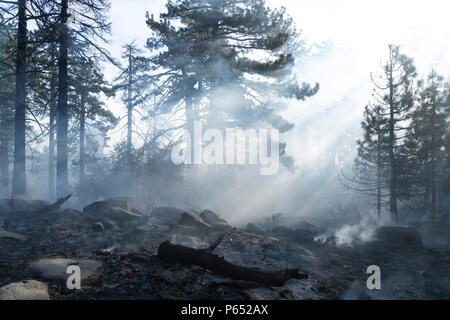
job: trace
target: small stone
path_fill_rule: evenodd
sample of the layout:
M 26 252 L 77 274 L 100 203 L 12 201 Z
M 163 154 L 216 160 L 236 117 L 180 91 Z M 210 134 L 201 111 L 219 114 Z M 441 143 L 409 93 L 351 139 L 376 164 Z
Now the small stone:
M 0 288 L 0 300 L 50 300 L 48 289 L 47 285 L 41 282 L 33 280 L 29 280 L 21 282 L 13 283 Z

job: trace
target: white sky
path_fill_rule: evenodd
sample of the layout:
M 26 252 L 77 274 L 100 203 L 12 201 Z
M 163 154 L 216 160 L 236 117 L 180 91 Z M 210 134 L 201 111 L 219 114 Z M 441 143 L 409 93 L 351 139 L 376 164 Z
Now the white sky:
M 303 163 L 313 161 L 321 152 L 339 139 L 346 130 L 354 131 L 358 130 L 362 111 L 370 96 L 370 72 L 378 72 L 380 61 L 385 57 L 388 43 L 401 44 L 402 52 L 414 58 L 420 73 L 427 73 L 432 67 L 445 76 L 450 78 L 450 1 L 446 0 L 380 0 L 376 1 L 362 0 L 295 0 L 290 1 L 268 0 L 266 4 L 277 7 L 283 5 L 294 19 L 298 29 L 303 30 L 303 35 L 311 44 L 330 40 L 334 45 L 333 49 L 325 55 L 310 58 L 306 64 L 298 66 L 299 78 L 312 83 L 317 82 L 321 83 L 321 90 L 317 96 L 302 103 L 293 103 L 286 113 L 297 126 L 288 136 L 298 141 L 298 134 L 305 140 L 292 146 L 291 152 L 300 158 Z M 165 0 L 113 0 L 110 15 L 112 24 L 112 38 L 111 53 L 119 58 L 122 44 L 136 40 L 136 45 L 143 46 L 149 34 L 145 21 L 146 10 L 158 16 L 164 8 Z M 111 102 L 111 106 L 116 115 L 125 115 L 125 109 L 119 101 Z M 110 80 L 118 72 L 114 69 L 106 68 L 106 74 Z M 116 131 L 115 137 L 121 138 L 121 131 Z

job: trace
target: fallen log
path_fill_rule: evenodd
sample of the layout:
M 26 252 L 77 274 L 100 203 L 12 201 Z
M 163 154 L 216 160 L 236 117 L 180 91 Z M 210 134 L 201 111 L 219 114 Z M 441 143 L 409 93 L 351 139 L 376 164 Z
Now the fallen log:
M 32 214 L 39 214 L 41 213 L 53 211 L 59 209 L 64 203 L 70 199 L 72 195 L 68 195 L 68 196 L 58 199 L 56 202 L 43 208 L 33 211 Z
M 264 271 L 254 268 L 236 265 L 225 260 L 225 259 L 214 254 L 212 252 L 230 232 L 225 233 L 227 234 L 221 236 L 213 245 L 205 249 L 197 249 L 173 244 L 168 241 L 161 243 L 158 249 L 158 258 L 165 261 L 182 263 L 188 265 L 194 265 L 202 267 L 216 273 L 238 280 L 242 280 L 255 282 L 269 286 L 282 287 L 290 278 L 301 279 L 308 278 L 308 275 L 299 272 L 299 269 L 290 269 L 275 271 Z

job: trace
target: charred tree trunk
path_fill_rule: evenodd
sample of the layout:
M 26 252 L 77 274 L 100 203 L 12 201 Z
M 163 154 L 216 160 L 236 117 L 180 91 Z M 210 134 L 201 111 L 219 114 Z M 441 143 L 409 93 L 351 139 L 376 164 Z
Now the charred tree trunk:
M 59 70 L 58 81 L 58 101 L 57 124 L 57 197 L 59 198 L 68 193 L 68 58 L 67 54 L 68 46 L 68 29 L 67 25 L 68 15 L 68 0 L 61 0 L 61 12 L 60 16 L 61 24 L 59 56 L 58 66 Z
M 132 117 L 133 108 L 132 99 L 132 94 L 133 74 L 134 70 L 133 69 L 133 60 L 131 48 L 130 47 L 129 56 L 129 77 L 128 82 L 127 113 L 127 153 L 129 164 L 131 160 L 131 158 L 133 145 L 132 144 L 132 133 L 133 135 L 132 126 L 133 122 Z
M 396 162 L 394 150 L 395 144 L 395 117 L 394 94 L 394 85 L 392 48 L 390 46 L 391 52 L 390 51 L 389 74 L 389 107 L 390 111 L 389 126 L 389 151 L 390 173 L 390 199 L 389 203 L 391 218 L 393 221 L 397 222 L 399 221 L 397 204 L 397 181 Z
M 269 286 L 283 286 L 287 280 L 294 278 L 299 279 L 308 277 L 307 275 L 300 273 L 298 269 L 289 269 L 277 271 L 262 271 L 258 269 L 235 265 L 212 253 L 212 252 L 220 243 L 226 235 L 220 237 L 209 249 L 196 249 L 179 245 L 172 244 L 168 241 L 161 243 L 158 250 L 158 258 L 165 261 L 176 262 L 189 265 L 196 265 L 205 268 L 222 275 L 238 280 L 252 281 Z
M 85 188 L 85 139 L 86 135 L 85 130 L 86 119 L 85 102 L 85 94 L 86 93 L 82 92 L 81 97 L 80 123 L 79 140 L 80 138 L 79 161 L 79 192 L 80 200 L 84 202 Z
M 15 103 L 14 134 L 15 139 L 14 146 L 14 163 L 13 174 L 12 193 L 18 195 L 26 195 L 26 154 L 25 150 L 26 146 L 25 135 L 25 123 L 26 101 L 26 65 L 27 51 L 26 47 L 27 37 L 27 21 L 26 12 L 27 0 L 19 0 L 18 26 L 17 41 L 17 53 L 16 76 L 16 99 Z
M 57 76 L 52 67 L 50 86 L 50 99 L 49 122 L 49 139 L 48 176 L 48 197 L 50 201 L 54 200 L 56 196 L 55 183 L 55 118 L 57 109 L 56 104 L 57 95 L 56 88 L 56 78 Z M 55 49 L 55 45 L 53 43 L 51 46 L 51 55 L 53 61 L 56 55 Z
M 378 123 L 377 131 L 378 129 L 377 148 L 377 215 L 379 219 L 381 216 L 381 140 L 382 138 L 380 132 L 380 126 Z
M 431 222 L 434 227 L 436 219 L 437 201 L 437 197 L 436 174 L 436 164 L 437 160 L 436 139 L 437 141 L 436 132 L 437 128 L 436 127 L 436 111 L 434 108 L 432 116 L 432 125 L 433 129 L 432 133 L 431 152 L 431 164 L 430 162 L 431 170 L 430 178 L 431 190 Z
M 5 198 L 9 197 L 9 183 L 10 185 L 9 178 L 9 142 L 7 134 L 4 132 L 0 132 L 0 196 Z M 4 128 L 5 124 L 2 120 L 2 128 Z

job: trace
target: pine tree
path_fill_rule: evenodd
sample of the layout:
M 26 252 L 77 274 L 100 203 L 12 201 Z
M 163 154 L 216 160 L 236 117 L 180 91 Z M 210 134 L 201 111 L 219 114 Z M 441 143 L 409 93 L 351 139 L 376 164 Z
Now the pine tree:
M 26 156 L 25 149 L 26 145 L 25 138 L 25 123 L 26 101 L 26 76 L 27 44 L 27 0 L 18 0 L 18 26 L 17 30 L 16 79 L 16 93 L 14 119 L 14 162 L 12 188 L 12 193 L 18 195 L 26 195 Z
M 388 146 L 387 150 L 389 155 L 388 163 L 390 176 L 389 181 L 389 211 L 393 221 L 399 221 L 398 210 L 398 200 L 403 190 L 400 189 L 399 181 L 400 169 L 399 158 L 400 151 L 408 130 L 410 127 L 411 113 L 415 104 L 416 94 L 416 80 L 417 75 L 413 60 L 405 55 L 401 54 L 398 46 L 389 45 L 389 56 L 383 68 L 383 72 L 379 79 L 371 79 L 375 87 L 374 92 L 375 103 L 381 106 L 383 113 L 387 116 L 388 126 Z
M 440 188 L 443 182 L 443 177 L 445 177 L 445 166 L 446 150 L 445 139 L 448 132 L 448 94 L 446 85 L 442 76 L 439 76 L 434 70 L 431 71 L 426 80 L 421 83 L 420 90 L 420 94 L 418 107 L 414 112 L 412 116 L 412 125 L 406 140 L 403 152 L 405 155 L 403 163 L 403 168 L 407 168 L 410 172 L 410 177 L 405 181 L 410 187 L 409 200 L 419 198 L 424 205 L 424 209 L 430 208 L 431 220 L 435 224 L 438 207 Z
M 364 134 L 363 140 L 357 140 L 358 148 L 358 153 L 353 166 L 352 175 L 348 175 L 343 172 L 340 180 L 343 185 L 350 190 L 365 194 L 376 203 L 377 217 L 381 217 L 382 208 L 385 204 L 386 191 L 389 185 L 389 180 L 387 167 L 388 161 L 388 122 L 381 106 L 369 103 L 364 112 L 364 119 L 361 124 Z
M 131 161 L 133 149 L 133 112 L 136 108 L 145 106 L 153 94 L 151 90 L 152 89 L 151 82 L 149 82 L 148 72 L 150 69 L 148 59 L 142 56 L 142 50 L 138 49 L 134 43 L 124 45 L 123 49 L 122 58 L 127 61 L 126 67 L 124 67 L 119 75 L 115 80 L 116 83 L 115 88 L 119 91 L 123 92 L 122 100 L 126 106 L 127 112 L 127 154 L 128 162 Z
M 15 86 L 14 85 L 15 81 L 14 74 L 15 59 L 14 28 L 11 24 L 4 24 L 0 30 L 0 58 L 1 62 L 0 75 L 0 196 L 5 197 L 9 197 L 10 193 L 10 175 L 9 171 L 10 163 L 10 151 L 13 141 L 13 135 L 14 129 L 13 125 L 14 113 Z
M 278 115 L 276 108 L 280 97 L 302 100 L 314 95 L 319 89 L 318 85 L 312 88 L 306 84 L 301 84 L 290 74 L 294 61 L 294 56 L 285 50 L 295 41 L 296 32 L 292 19 L 287 17 L 284 9 L 276 10 L 268 8 L 263 0 L 248 1 L 235 0 L 225 3 L 215 0 L 190 0 L 170 2 L 166 5 L 167 11 L 157 20 L 152 16 L 148 15 L 147 23 L 153 33 L 147 42 L 147 46 L 155 55 L 152 62 L 159 72 L 153 77 L 160 82 L 160 95 L 159 103 L 169 110 L 184 110 L 187 130 L 192 132 L 194 120 L 203 120 L 206 126 L 218 128 L 233 127 L 254 127 L 264 122 L 273 126 L 284 132 L 292 129 L 293 125 Z M 259 55 L 267 58 L 256 59 Z
M 86 158 L 87 154 L 86 149 L 86 141 L 88 137 L 89 128 L 93 129 L 95 134 L 104 134 L 116 124 L 117 120 L 111 112 L 107 110 L 104 102 L 102 96 L 110 97 L 114 95 L 114 91 L 110 85 L 104 80 L 104 76 L 98 64 L 92 59 L 86 60 L 75 57 L 70 59 L 69 88 L 69 94 L 70 108 L 74 116 L 78 121 L 79 160 L 78 163 L 79 168 L 78 177 L 78 195 L 81 202 L 85 201 L 86 195 Z

